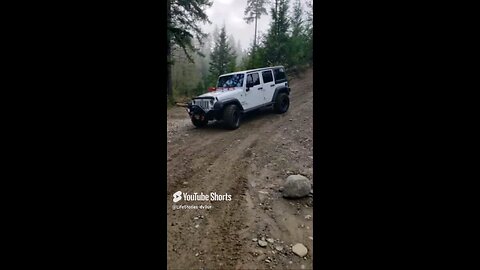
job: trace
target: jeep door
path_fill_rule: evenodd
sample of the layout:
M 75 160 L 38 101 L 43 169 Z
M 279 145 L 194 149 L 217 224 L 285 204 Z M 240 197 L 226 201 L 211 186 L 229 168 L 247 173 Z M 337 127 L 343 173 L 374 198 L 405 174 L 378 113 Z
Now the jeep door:
M 249 109 L 262 105 L 264 102 L 264 95 L 263 86 L 260 82 L 259 72 L 252 72 L 247 74 L 246 82 L 245 95 L 245 100 L 246 104 L 244 105 L 244 109 Z
M 264 100 L 264 104 L 265 103 L 271 102 L 274 94 L 275 88 L 275 83 L 273 79 L 273 75 L 272 70 L 266 70 L 261 72 L 263 81 Z

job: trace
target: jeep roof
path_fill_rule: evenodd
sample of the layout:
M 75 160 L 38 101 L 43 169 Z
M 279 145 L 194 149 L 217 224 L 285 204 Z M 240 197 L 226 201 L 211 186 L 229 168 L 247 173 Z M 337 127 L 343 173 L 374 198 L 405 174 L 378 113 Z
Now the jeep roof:
M 281 66 L 274 66 L 272 67 L 267 67 L 254 69 L 239 71 L 223 74 L 222 73 L 219 77 L 230 75 L 246 73 L 251 72 L 264 70 L 268 69 L 283 68 L 285 67 Z

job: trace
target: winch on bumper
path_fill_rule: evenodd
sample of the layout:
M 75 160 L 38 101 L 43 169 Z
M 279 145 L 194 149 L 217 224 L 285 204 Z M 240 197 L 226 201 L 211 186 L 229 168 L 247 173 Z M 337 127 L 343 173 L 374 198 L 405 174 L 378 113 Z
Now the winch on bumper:
M 218 102 L 214 105 L 212 109 L 206 111 L 201 107 L 199 105 L 195 105 L 190 102 L 189 102 L 186 109 L 190 117 L 202 121 L 206 119 L 207 120 L 213 120 L 215 119 L 220 120 L 222 116 L 220 108 Z

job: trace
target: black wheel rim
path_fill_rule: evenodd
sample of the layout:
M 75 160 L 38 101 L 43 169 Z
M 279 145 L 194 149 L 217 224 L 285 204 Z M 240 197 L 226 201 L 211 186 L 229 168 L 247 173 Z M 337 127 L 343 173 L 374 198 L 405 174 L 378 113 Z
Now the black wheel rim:
M 233 115 L 233 119 L 234 119 L 235 126 L 238 126 L 239 120 L 239 116 L 237 111 L 235 111 Z
M 289 102 L 287 97 L 286 97 L 282 99 L 281 106 L 282 110 L 286 110 L 288 108 Z

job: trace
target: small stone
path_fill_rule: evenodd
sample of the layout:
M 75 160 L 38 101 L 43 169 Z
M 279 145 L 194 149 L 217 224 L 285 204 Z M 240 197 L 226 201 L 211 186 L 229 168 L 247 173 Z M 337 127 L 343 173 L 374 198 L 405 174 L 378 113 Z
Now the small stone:
M 308 237 L 309 239 L 313 241 L 313 237 L 309 236 L 311 237 Z
M 194 217 L 194 220 L 198 220 L 199 218 L 198 217 Z
M 253 238 L 252 240 L 253 242 L 257 242 L 258 239 L 257 238 Z
M 199 253 L 196 253 L 195 256 L 198 257 L 199 255 Z
M 293 261 L 289 261 L 289 264 L 293 264 Z
M 306 226 L 306 229 L 309 230 L 311 228 L 308 226 Z
M 270 263 L 271 261 L 268 259 L 265 260 L 266 263 Z
M 269 238 L 266 240 L 270 243 L 274 243 L 274 239 L 270 238 Z
M 268 192 L 264 191 L 259 191 L 259 199 L 262 203 L 263 202 L 268 198 Z
M 196 226 L 195 224 L 195 228 L 199 228 L 199 227 L 198 223 Z
M 301 269 L 305 269 L 305 265 L 302 264 L 301 267 Z
M 277 246 L 274 248 L 278 251 L 282 251 L 283 249 L 283 247 L 281 246 Z
M 311 219 L 311 215 L 307 215 L 306 214 L 305 219 L 310 220 Z
M 262 240 L 259 240 L 258 243 L 258 245 L 262 247 L 266 247 L 268 245 L 266 241 Z
M 308 254 L 308 250 L 307 249 L 303 244 L 299 243 L 296 243 L 292 248 L 292 252 L 301 257 L 303 257 L 307 255 Z
M 188 182 L 183 182 L 183 185 L 188 185 Z

